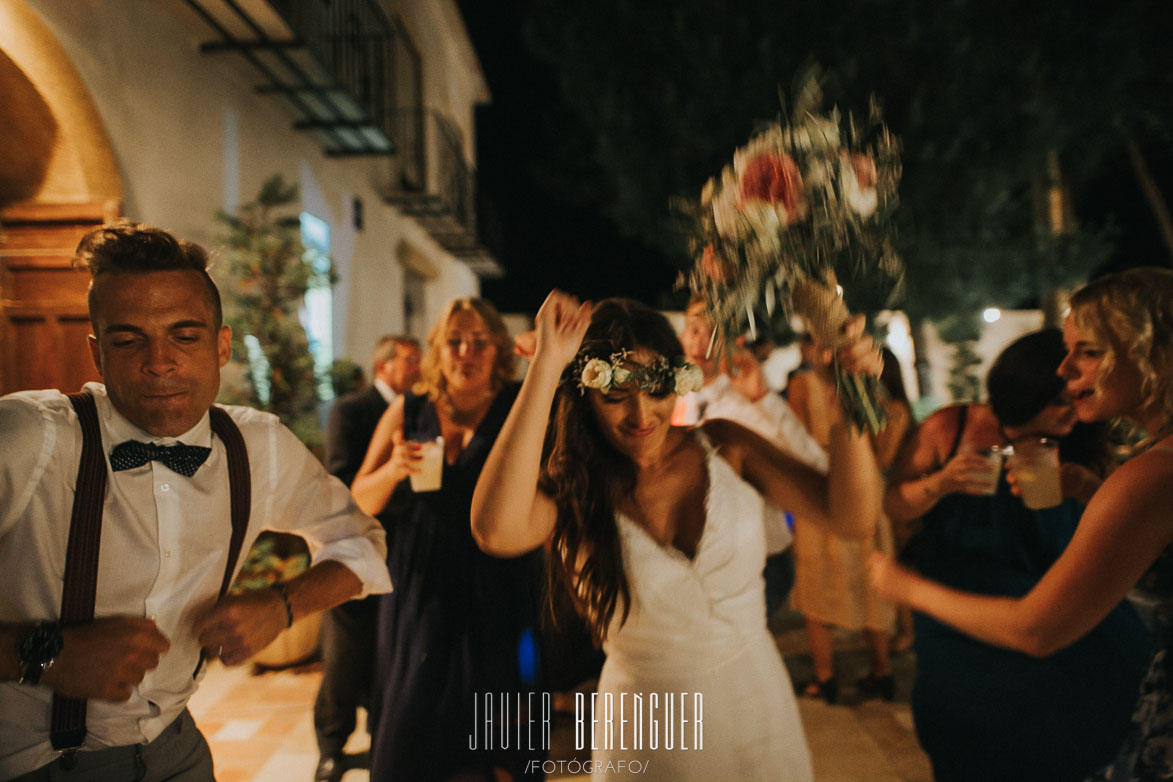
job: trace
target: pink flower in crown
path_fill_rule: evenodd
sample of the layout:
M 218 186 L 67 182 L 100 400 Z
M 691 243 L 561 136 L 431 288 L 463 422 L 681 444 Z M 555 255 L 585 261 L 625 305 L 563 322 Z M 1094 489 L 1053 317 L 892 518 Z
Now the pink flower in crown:
M 740 196 L 743 203 L 760 202 L 783 207 L 785 212 L 784 223 L 791 224 L 805 216 L 804 187 L 801 174 L 794 160 L 787 154 L 780 152 L 769 152 L 750 160 L 746 165 L 740 182 Z

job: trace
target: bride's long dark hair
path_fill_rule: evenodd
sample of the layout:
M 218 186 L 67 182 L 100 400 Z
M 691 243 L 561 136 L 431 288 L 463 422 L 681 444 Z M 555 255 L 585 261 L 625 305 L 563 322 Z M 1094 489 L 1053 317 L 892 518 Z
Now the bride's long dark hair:
M 634 462 L 616 450 L 602 434 L 587 397 L 574 379 L 565 380 L 556 393 L 551 426 L 545 444 L 540 488 L 556 501 L 557 519 L 553 534 L 548 588 L 552 607 L 561 596 L 568 595 L 583 618 L 596 644 L 602 644 L 616 609 L 622 606 L 622 622 L 627 618 L 631 598 L 622 561 L 618 529 L 615 522 L 616 499 L 634 490 L 636 478 Z M 683 353 L 679 339 L 666 317 L 642 303 L 627 299 L 608 299 L 597 304 L 579 354 L 606 360 L 621 350 L 645 349 L 671 360 Z

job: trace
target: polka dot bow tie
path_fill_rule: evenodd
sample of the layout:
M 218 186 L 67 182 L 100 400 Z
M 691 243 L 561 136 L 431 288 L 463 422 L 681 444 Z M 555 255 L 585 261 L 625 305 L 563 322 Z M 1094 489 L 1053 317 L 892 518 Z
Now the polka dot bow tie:
M 187 445 L 181 443 L 169 446 L 159 445 L 132 440 L 128 440 L 115 446 L 111 453 L 110 462 L 114 472 L 139 467 L 153 460 L 158 461 L 171 470 L 186 477 L 191 477 L 211 453 L 211 448 Z

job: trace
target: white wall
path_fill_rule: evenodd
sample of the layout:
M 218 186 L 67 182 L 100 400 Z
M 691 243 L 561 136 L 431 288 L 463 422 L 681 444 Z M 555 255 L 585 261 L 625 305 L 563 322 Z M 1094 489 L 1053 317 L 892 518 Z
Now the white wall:
M 479 294 L 479 280 L 412 221 L 381 201 L 377 188 L 378 161 L 372 158 L 328 158 L 313 135 L 292 130 L 295 114 L 281 98 L 256 94 L 259 75 L 238 53 L 200 54 L 198 44 L 215 39 L 212 29 L 184 3 L 138 0 L 98 3 L 69 0 L 28 0 L 28 5 L 44 20 L 67 52 L 89 90 L 111 140 L 124 185 L 124 213 L 132 219 L 158 225 L 210 248 L 216 246 L 215 212 L 253 198 L 266 178 L 278 172 L 301 187 L 301 208 L 330 223 L 333 256 L 340 278 L 335 291 L 334 353 L 364 363 L 379 335 L 402 327 L 401 271 L 393 249 L 406 241 L 436 269 L 428 287 L 429 308 L 434 314 L 453 296 Z M 363 199 L 365 228 L 357 232 L 352 221 L 353 198 Z M 459 82 L 468 75 L 447 76 Z
M 982 323 L 981 335 L 974 350 L 982 359 L 981 363 L 973 368 L 972 372 L 981 382 L 981 397 L 985 399 L 985 378 L 990 366 L 999 353 L 1011 342 L 1023 335 L 1043 327 L 1043 315 L 1041 310 L 1002 310 L 1000 318 L 993 323 Z M 927 334 L 927 344 L 920 348 L 926 350 L 930 366 L 931 383 L 928 389 L 921 389 L 921 397 L 931 396 L 935 407 L 953 401 L 947 385 L 953 349 L 951 345 L 941 340 L 931 321 L 925 330 Z
M 398 15 L 421 54 L 424 88 L 424 106 L 452 119 L 460 129 L 468 158 L 472 160 L 476 145 L 474 115 L 475 104 L 489 102 L 490 94 L 473 47 L 454 0 L 383 0 L 383 6 Z

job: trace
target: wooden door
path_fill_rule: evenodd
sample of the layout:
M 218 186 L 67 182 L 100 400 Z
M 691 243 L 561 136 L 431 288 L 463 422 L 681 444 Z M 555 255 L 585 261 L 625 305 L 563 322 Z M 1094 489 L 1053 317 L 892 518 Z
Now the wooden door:
M 72 268 L 71 262 L 79 240 L 89 230 L 118 217 L 117 202 L 79 204 L 19 204 L 0 209 L 0 395 L 21 390 L 48 388 L 74 391 L 87 381 L 99 379 L 86 344 L 90 328 L 86 298 L 89 275 Z

